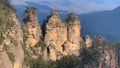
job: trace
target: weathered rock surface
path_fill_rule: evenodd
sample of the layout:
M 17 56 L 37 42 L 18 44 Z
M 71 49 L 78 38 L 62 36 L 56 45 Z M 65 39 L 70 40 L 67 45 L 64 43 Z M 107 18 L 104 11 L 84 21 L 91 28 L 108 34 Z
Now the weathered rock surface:
M 16 15 L 13 11 L 9 11 L 11 12 L 10 17 L 11 15 L 11 21 L 13 21 L 13 25 L 12 23 L 13 26 L 7 29 L 5 33 L 3 34 L 4 38 L 4 41 L 2 45 L 0 46 L 3 46 L 0 52 L 0 68 L 23 68 L 22 67 L 23 64 L 22 63 L 24 60 L 24 52 L 21 45 L 22 45 L 23 41 L 23 33 L 21 27 L 21 26 Z M 8 24 L 10 24 L 9 22 Z M 16 66 L 17 63 L 17 67 Z
M 62 45 L 63 45 L 66 40 L 67 42 L 67 29 L 66 25 L 59 17 L 58 12 L 57 14 L 56 10 L 52 10 L 51 13 L 51 14 L 46 22 L 45 28 L 43 29 L 47 30 L 45 32 L 45 42 L 47 46 L 50 47 L 50 48 L 49 47 L 50 53 L 51 59 L 54 59 L 52 58 L 53 56 L 55 60 L 56 59 L 58 59 L 54 56 L 56 55 L 57 57 L 57 54 L 54 54 L 53 48 L 52 50 L 51 47 L 51 46 L 55 48 L 54 49 L 57 53 L 61 53 L 62 54 L 63 53 L 63 49 Z
M 26 26 L 27 32 L 28 36 L 27 34 L 28 39 L 27 40 L 27 44 L 31 45 L 32 47 L 39 41 L 42 34 L 41 35 L 41 30 L 38 22 L 37 13 L 37 9 L 32 7 L 27 7 L 27 8 L 24 13 L 23 16 L 23 20 Z
M 48 18 L 48 19 L 45 23 L 44 30 L 45 28 L 45 42 L 48 47 L 50 46 L 51 48 L 51 46 L 54 47 L 55 52 L 56 51 L 56 54 L 55 53 L 53 50 L 54 49 L 49 48 L 48 48 L 50 51 L 50 56 L 53 57 L 55 57 L 54 59 L 54 60 L 56 59 L 60 59 L 61 56 L 66 55 L 74 55 L 72 54 L 77 55 L 79 55 L 80 45 L 80 27 L 81 29 L 80 24 L 80 22 L 77 16 L 74 14 L 73 13 L 69 14 L 67 19 L 65 20 L 67 21 L 62 21 L 59 17 L 59 16 L 56 10 L 52 10 L 51 14 Z M 55 55 L 57 56 L 56 58 L 55 56 Z M 50 58 L 52 59 L 54 58 Z
M 10 61 L 8 56 L 6 52 L 0 52 L 0 56 L 1 54 L 0 59 L 0 68 L 13 68 L 11 61 Z
M 84 38 L 85 43 L 87 48 L 91 47 L 92 45 L 92 40 L 87 34 Z
M 25 24 L 22 29 L 15 12 L 11 11 L 9 15 L 8 13 L 8 17 L 4 7 L 4 11 L 1 6 L 2 5 L 0 0 L 0 12 L 2 12 L 3 17 L 4 18 L 11 21 L 12 22 L 7 22 L 8 24 L 6 24 L 2 23 L 3 27 L 2 28 L 0 28 L 5 30 L 3 32 L 3 30 L 0 30 L 0 68 L 30 68 L 30 62 L 36 63 L 40 63 L 36 60 L 39 58 L 42 56 L 43 56 L 44 60 L 52 60 L 54 61 L 59 60 L 64 56 L 72 55 L 79 56 L 80 59 L 77 60 L 86 60 L 86 62 L 88 61 L 89 63 L 83 63 L 84 68 L 120 68 L 120 50 L 119 46 L 117 47 L 119 44 L 111 43 L 99 36 L 92 39 L 87 35 L 85 37 L 83 42 L 82 39 L 80 35 L 81 33 L 80 29 L 81 29 L 80 21 L 77 15 L 73 13 L 68 14 L 68 18 L 64 20 L 61 20 L 56 10 L 52 10 L 51 13 L 51 14 L 43 24 L 42 30 L 44 31 L 42 33 L 41 28 L 39 25 L 37 15 L 37 9 L 32 7 L 27 7 L 23 15 L 23 20 Z M 86 54 L 83 54 L 79 53 L 80 51 L 81 46 L 83 46 L 83 50 L 85 48 L 84 46 L 85 44 L 87 48 L 85 49 L 88 51 L 82 52 Z M 3 21 L 6 21 L 6 20 L 2 20 L 2 17 L 2 16 L 0 16 L 0 25 L 1 23 L 1 19 L 3 23 Z M 83 59 L 82 55 L 86 55 L 85 56 L 86 59 Z M 6 26 L 8 25 L 13 25 L 8 28 Z M 98 53 L 100 53 L 100 55 L 98 58 Z M 113 44 L 116 45 L 116 46 L 111 45 Z M 7 28 L 5 29 L 4 28 L 4 26 Z M 72 61 L 71 58 L 70 61 Z M 67 61 L 69 60 L 68 58 Z M 80 64 L 82 63 L 81 61 Z M 97 56 L 96 55 L 97 52 Z M 89 60 L 90 58 L 90 62 Z
M 65 52 L 70 55 L 79 55 L 80 45 L 80 30 L 81 28 L 79 19 L 77 15 L 73 13 L 70 13 L 68 16 L 67 20 L 66 18 L 67 28 L 67 40 L 64 45 L 65 49 Z
M 101 56 L 96 60 L 98 61 L 94 61 L 85 65 L 85 68 L 119 68 L 118 61 L 118 56 L 116 54 L 116 50 L 112 47 L 111 46 L 110 42 L 106 41 L 106 39 L 102 38 L 104 37 L 98 36 L 94 38 L 94 43 L 98 44 L 96 48 L 99 48 L 97 50 L 100 54 Z M 117 50 L 117 52 L 118 52 L 118 51 Z

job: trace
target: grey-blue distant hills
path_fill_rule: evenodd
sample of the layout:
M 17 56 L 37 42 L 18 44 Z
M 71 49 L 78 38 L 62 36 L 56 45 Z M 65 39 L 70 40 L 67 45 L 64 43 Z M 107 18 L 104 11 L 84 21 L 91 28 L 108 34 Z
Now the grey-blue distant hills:
M 80 17 L 81 25 L 82 25 L 81 34 L 82 36 L 89 35 L 92 37 L 98 35 L 100 35 L 108 39 L 109 40 L 118 40 L 119 42 L 120 38 L 120 7 L 118 7 L 112 10 L 106 11 L 104 11 L 95 12 L 83 14 L 77 15 Z M 42 24 L 43 20 L 47 18 L 46 17 L 50 14 L 50 10 L 53 8 L 49 8 L 51 7 L 45 5 L 41 5 L 31 2 L 25 2 L 30 6 L 32 6 L 37 8 L 38 12 L 38 16 L 40 24 Z M 24 11 L 26 6 L 24 5 L 14 5 L 17 10 L 17 14 L 19 19 L 20 19 L 20 20 L 22 24 L 22 14 Z M 58 11 L 59 13 L 61 18 L 64 19 L 66 18 L 66 14 L 68 14 L 68 12 L 67 11 L 59 10 Z

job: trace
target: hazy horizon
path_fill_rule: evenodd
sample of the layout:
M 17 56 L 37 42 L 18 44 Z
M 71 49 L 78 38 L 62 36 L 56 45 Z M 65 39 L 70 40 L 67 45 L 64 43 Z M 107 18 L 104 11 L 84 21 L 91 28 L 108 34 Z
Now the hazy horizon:
M 94 0 L 88 1 L 90 0 L 83 0 L 85 1 L 81 0 L 73 0 L 75 1 L 69 0 L 58 0 L 60 1 L 56 0 L 51 0 L 53 1 L 47 0 L 30 0 L 32 1 L 28 0 L 12 0 L 12 4 L 17 5 L 27 5 L 25 6 L 29 5 L 25 2 L 33 2 L 40 5 L 44 5 L 49 6 L 49 7 L 54 9 L 66 11 L 71 12 L 75 12 L 76 14 L 80 14 L 92 12 L 99 11 L 107 10 L 111 10 L 119 6 L 120 6 L 120 0 Z
M 120 34 L 119 36 L 120 32 L 119 27 L 120 23 L 119 25 L 120 19 L 119 20 L 120 16 L 120 7 L 118 7 L 120 2 L 120 1 L 116 0 L 112 1 L 114 0 L 106 0 L 102 1 L 98 0 L 99 1 L 95 0 L 90 1 L 86 0 L 81 0 L 77 1 L 79 0 L 71 1 L 66 0 L 62 1 L 64 0 L 59 1 L 53 0 L 54 1 L 40 0 L 41 1 L 37 0 L 32 1 L 26 0 L 20 1 L 14 0 L 11 2 L 15 5 L 14 6 L 17 10 L 17 14 L 19 19 L 21 23 L 23 23 L 22 19 L 22 15 L 24 11 L 26 6 L 32 6 L 37 8 L 38 10 L 38 19 L 40 24 L 44 23 L 43 22 L 43 20 L 45 20 L 50 13 L 50 10 L 53 9 L 57 9 L 58 13 L 59 13 L 61 18 L 64 19 L 65 19 L 67 15 L 69 12 L 73 12 L 77 14 L 78 14 L 79 17 L 81 22 L 82 28 L 81 32 L 82 31 L 81 35 L 83 36 L 88 35 L 92 36 L 90 37 L 97 35 L 101 35 L 105 37 L 110 40 L 120 40 Z M 91 5 L 94 4 L 96 5 Z M 71 8 L 74 7 L 76 8 Z M 89 4 L 89 8 L 88 6 Z M 116 8 L 117 7 L 119 8 Z M 114 9 L 116 10 L 113 10 Z M 95 12 L 96 11 L 98 12 Z M 114 28 L 115 27 L 117 28 Z

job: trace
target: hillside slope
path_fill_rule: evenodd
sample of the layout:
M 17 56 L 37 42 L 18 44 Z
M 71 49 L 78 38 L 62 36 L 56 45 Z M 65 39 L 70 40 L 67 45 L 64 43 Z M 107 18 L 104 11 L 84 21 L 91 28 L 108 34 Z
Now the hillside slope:
M 119 36 L 120 32 L 120 26 L 119 28 L 120 24 L 120 18 L 119 20 L 120 16 L 120 7 L 116 8 L 114 10 L 108 11 L 95 12 L 86 14 L 83 14 L 79 15 L 83 26 L 82 33 L 83 31 L 83 35 L 84 35 L 88 34 L 92 36 L 97 35 L 101 35 L 105 37 L 110 40 L 120 40 L 120 34 Z

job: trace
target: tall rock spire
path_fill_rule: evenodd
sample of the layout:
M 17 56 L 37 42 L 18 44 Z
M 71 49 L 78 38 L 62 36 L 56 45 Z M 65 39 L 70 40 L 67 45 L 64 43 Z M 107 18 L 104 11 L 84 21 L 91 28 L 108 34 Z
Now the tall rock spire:
M 67 39 L 67 28 L 65 23 L 60 19 L 58 14 L 56 10 L 52 10 L 51 13 L 52 14 L 48 17 L 45 27 L 46 31 L 45 29 L 45 42 L 48 47 L 49 50 L 51 50 L 48 52 L 50 52 L 49 56 L 50 54 L 50 59 L 55 60 L 58 58 L 59 58 L 58 55 L 63 53 L 62 43 L 63 45 L 64 43 Z M 52 49 L 50 48 L 49 47 L 53 47 Z M 53 56 L 54 58 L 55 59 L 52 58 Z M 54 51 L 53 49 L 54 48 Z
M 30 45 L 33 46 L 39 41 L 42 34 L 41 35 L 41 30 L 38 22 L 37 13 L 37 9 L 32 7 L 27 7 L 27 8 L 24 13 L 23 16 L 23 20 L 25 24 L 27 29 L 28 39 L 29 40 L 27 40 Z
M 45 28 L 45 43 L 47 44 L 49 51 L 50 59 L 54 60 L 62 58 L 61 57 L 61 56 L 68 55 L 77 55 L 77 56 L 79 55 L 80 43 L 80 22 L 78 16 L 73 13 L 69 14 L 67 19 L 64 21 L 61 20 L 56 10 L 52 10 L 51 13 L 46 22 L 45 26 L 44 30 Z M 54 59 L 52 58 L 53 56 L 54 58 Z M 50 48 L 51 47 L 53 48 Z
M 66 19 L 67 27 L 67 41 L 64 45 L 65 49 L 65 52 L 67 52 L 67 54 L 73 55 L 71 54 L 78 55 L 79 55 L 80 45 L 80 32 L 81 26 L 80 25 L 80 21 L 77 15 L 73 13 L 69 13 L 71 14 L 68 14 L 68 18 Z

